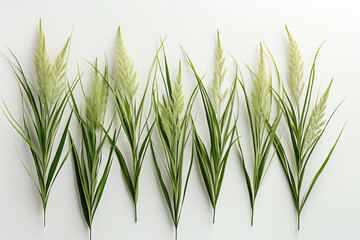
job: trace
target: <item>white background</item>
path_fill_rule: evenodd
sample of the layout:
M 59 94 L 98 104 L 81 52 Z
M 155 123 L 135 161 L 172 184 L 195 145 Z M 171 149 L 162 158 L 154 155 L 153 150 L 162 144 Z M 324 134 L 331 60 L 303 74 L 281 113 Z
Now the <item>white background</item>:
M 223 47 L 237 59 L 256 69 L 259 41 L 264 41 L 271 50 L 280 68 L 283 78 L 287 78 L 287 40 L 284 25 L 287 24 L 298 43 L 305 63 L 304 80 L 308 76 L 312 60 L 317 47 L 326 40 L 318 59 L 315 89 L 324 89 L 332 77 L 335 78 L 328 103 L 326 118 L 340 101 L 345 98 L 318 147 L 310 164 L 306 184 L 313 175 L 345 122 L 346 126 L 335 152 L 314 188 L 302 213 L 301 232 L 296 231 L 296 213 L 285 177 L 278 161 L 274 159 L 260 189 L 256 204 L 254 227 L 250 226 L 251 211 L 243 173 L 234 147 L 229 160 L 218 205 L 216 223 L 212 224 L 212 211 L 196 163 L 192 173 L 179 228 L 179 240 L 217 239 L 359 239 L 360 209 L 359 159 L 360 81 L 360 22 L 359 15 L 360 5 L 359 1 L 301 0 L 235 1 L 225 0 L 219 1 L 201 0 L 109 1 L 75 0 L 51 1 L 1 0 L 0 5 L 0 50 L 9 56 L 8 46 L 15 52 L 29 78 L 35 81 L 33 57 L 39 18 L 42 18 L 49 53 L 53 60 L 71 32 L 72 38 L 68 78 L 73 79 L 76 74 L 76 60 L 88 74 L 84 80 L 85 86 L 91 80 L 91 69 L 84 59 L 92 61 L 97 56 L 103 64 L 105 53 L 112 67 L 115 49 L 117 27 L 121 25 L 123 37 L 129 53 L 138 71 L 138 81 L 144 83 L 156 49 L 156 41 L 168 34 L 166 42 L 170 67 L 174 77 L 178 59 L 185 59 L 180 48 L 180 43 L 190 55 L 200 74 L 207 73 L 205 78 L 208 86 L 213 76 L 216 29 L 220 30 Z M 28 148 L 15 132 L 2 114 L 0 118 L 0 239 L 88 239 L 88 232 L 80 207 L 71 160 L 66 163 L 51 192 L 47 212 L 47 227 L 43 228 L 41 203 L 35 187 L 21 165 L 19 155 L 34 173 Z M 173 239 L 172 223 L 158 183 L 152 159 L 149 154 L 145 160 L 141 176 L 138 206 L 139 223 L 134 223 L 132 203 L 120 172 L 118 161 L 114 161 L 108 181 L 93 223 L 93 239 L 167 239 Z M 4 58 L 0 59 L 0 95 L 18 120 L 21 116 L 21 100 L 17 84 Z M 241 94 L 239 128 L 248 165 L 252 159 L 248 126 L 243 99 Z M 188 95 L 196 81 L 183 61 L 185 91 Z M 227 81 L 231 80 L 234 67 L 230 56 L 226 54 Z M 198 124 L 204 119 L 199 110 Z M 72 131 L 76 132 L 75 120 L 72 125 Z M 196 108 L 200 107 L 201 101 L 196 101 Z M 77 99 L 82 97 L 78 90 Z

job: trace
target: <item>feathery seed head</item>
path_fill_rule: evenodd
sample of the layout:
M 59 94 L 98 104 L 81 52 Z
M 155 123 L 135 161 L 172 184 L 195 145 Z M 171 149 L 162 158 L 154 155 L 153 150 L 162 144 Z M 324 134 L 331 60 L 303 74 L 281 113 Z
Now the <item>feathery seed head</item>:
M 269 117 L 270 113 L 269 105 L 270 101 L 270 84 L 267 79 L 266 75 L 266 71 L 264 58 L 264 54 L 261 42 L 260 45 L 260 51 L 259 58 L 258 71 L 255 77 L 254 87 L 255 87 L 254 91 L 252 93 L 252 103 L 254 111 L 254 113 L 257 119 L 262 120 L 266 119 Z
M 221 85 L 224 79 L 226 71 L 224 68 L 225 57 L 223 55 L 223 49 L 220 41 L 219 30 L 217 32 L 217 46 L 215 56 L 215 71 L 211 89 L 212 93 L 212 100 L 215 111 L 218 112 L 220 105 L 221 101 L 225 98 L 228 90 L 226 89 L 223 94 L 222 92 L 221 94 Z
M 107 103 L 108 93 L 108 85 L 105 79 L 109 78 L 108 77 L 108 66 L 105 67 L 104 80 L 102 77 L 100 78 L 97 68 L 97 58 L 95 64 L 95 75 L 92 81 L 91 86 L 91 93 L 90 97 L 86 98 L 87 105 L 86 110 L 86 115 L 90 126 L 94 129 L 100 126 L 104 120 Z
M 325 114 L 326 104 L 329 94 L 333 79 L 331 81 L 327 88 L 324 92 L 320 99 L 315 105 L 312 111 L 311 115 L 309 119 L 308 127 L 306 135 L 305 143 L 305 147 L 309 146 L 314 139 L 320 134 L 321 130 L 321 129 L 325 123 L 326 122 L 321 119 L 323 118 Z
M 171 109 L 169 105 L 166 101 L 164 97 L 163 98 L 163 102 L 164 103 L 160 104 L 161 112 L 161 118 L 163 127 L 165 132 L 168 139 L 172 139 L 172 136 L 173 132 L 172 127 L 173 117 Z
M 179 60 L 179 67 L 178 72 L 176 78 L 175 85 L 172 92 L 172 97 L 171 95 L 167 102 L 163 96 L 163 104 L 160 104 L 161 110 L 161 116 L 164 130 L 169 140 L 178 140 L 180 136 L 180 128 L 182 120 L 181 115 L 184 109 L 184 98 L 182 88 L 181 67 L 181 63 Z
M 176 78 L 175 85 L 173 93 L 173 106 L 175 119 L 178 119 L 180 116 L 184 108 L 184 98 L 182 89 L 182 85 L 181 66 L 181 61 L 179 61 L 179 65 L 178 72 Z
M 52 102 L 58 98 L 61 94 L 65 86 L 65 80 L 64 82 L 66 72 L 67 60 L 67 54 L 70 38 L 69 38 L 64 46 L 62 50 L 57 57 L 54 64 L 52 68 L 53 77 L 52 82 L 53 89 L 52 91 L 51 102 Z
M 53 66 L 50 62 L 49 57 L 46 47 L 45 41 L 45 37 L 40 20 L 39 26 L 39 30 L 35 52 L 35 57 L 34 61 L 37 78 L 37 82 L 39 87 L 40 95 L 44 100 L 46 102 L 53 104 L 61 94 L 65 86 L 65 79 L 67 60 L 67 55 L 69 44 L 70 39 L 68 39 L 66 43 L 57 57 Z
M 289 45 L 289 80 L 290 88 L 294 98 L 296 105 L 299 106 L 299 100 L 304 88 L 304 83 L 302 82 L 303 72 L 304 74 L 303 67 L 303 63 L 302 59 L 298 45 L 292 36 L 287 26 L 285 25 L 288 37 Z
M 51 77 L 51 66 L 48 54 L 45 43 L 45 38 L 41 23 L 41 19 L 39 25 L 39 30 L 37 38 L 37 44 L 36 44 L 34 60 L 35 68 L 37 76 L 37 80 L 39 88 L 40 94 L 44 100 L 50 100 L 51 96 L 51 81 L 49 81 Z
M 124 92 L 125 96 L 131 101 L 132 101 L 135 95 L 139 85 L 136 81 L 136 71 L 134 70 L 134 66 L 129 57 L 121 35 L 120 27 L 118 28 L 117 43 L 117 54 L 115 72 L 115 83 L 119 86 L 120 90 Z

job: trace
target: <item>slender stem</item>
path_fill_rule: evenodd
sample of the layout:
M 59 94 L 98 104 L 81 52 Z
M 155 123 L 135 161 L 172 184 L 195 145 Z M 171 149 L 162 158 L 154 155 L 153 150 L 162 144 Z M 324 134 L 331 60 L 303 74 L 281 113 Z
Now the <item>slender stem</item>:
M 178 238 L 177 227 L 175 227 L 175 240 L 179 239 Z
M 213 211 L 213 223 L 215 223 L 216 209 L 214 206 Z
M 300 231 L 300 213 L 298 211 L 298 231 Z
M 136 202 L 134 207 L 135 219 L 135 224 L 137 221 L 137 206 Z
M 46 214 L 47 202 L 45 201 L 43 201 L 43 224 L 45 228 L 46 226 Z
M 45 228 L 46 226 L 46 209 L 44 209 L 43 214 L 43 222 Z
M 300 179 L 301 163 L 301 155 L 302 157 L 301 148 L 299 151 L 299 159 L 298 163 L 299 162 L 297 174 L 298 185 L 297 188 L 298 204 L 297 209 L 298 207 L 297 211 L 298 217 L 297 222 L 298 220 L 298 231 L 300 231 L 300 220 L 301 204 L 300 198 L 301 190 L 301 183 Z
M 90 228 L 90 240 L 92 240 L 92 228 Z
M 298 218 L 298 231 L 300 231 L 300 219 L 301 205 L 300 196 L 301 186 L 299 183 L 298 188 L 298 212 L 297 210 Z M 298 180 L 299 178 L 299 173 L 298 175 Z
M 252 208 L 251 222 L 251 226 L 253 226 L 254 216 L 254 208 Z

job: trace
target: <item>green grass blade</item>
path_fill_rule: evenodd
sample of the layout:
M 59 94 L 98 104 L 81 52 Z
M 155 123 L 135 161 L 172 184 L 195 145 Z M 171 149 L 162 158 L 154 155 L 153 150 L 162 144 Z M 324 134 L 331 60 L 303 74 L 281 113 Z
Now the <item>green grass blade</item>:
M 174 223 L 176 222 L 175 219 L 176 221 L 172 207 L 171 201 L 169 195 L 169 194 L 165 185 L 160 169 L 158 165 L 157 160 L 154 149 L 152 141 L 150 139 L 150 148 L 152 153 L 153 159 L 155 165 L 158 178 L 162 191 L 168 207 L 171 217 Z
M 88 187 L 84 186 L 84 182 L 82 179 L 81 172 L 80 168 L 81 168 L 80 160 L 72 137 L 70 133 L 69 134 L 70 141 L 71 147 L 71 151 L 73 159 L 77 184 L 78 191 L 81 205 L 84 217 L 86 222 L 89 227 L 91 227 L 89 212 L 89 207 L 90 207 L 88 203 L 88 194 L 86 194 L 85 190 Z
M 70 115 L 67 122 L 65 127 L 59 144 L 55 155 L 53 159 L 48 173 L 46 185 L 46 189 L 48 189 L 53 179 L 54 174 L 58 166 L 58 165 L 61 155 L 65 143 L 66 137 L 72 114 L 70 114 Z
M 245 174 L 246 183 L 247 185 L 247 189 L 249 194 L 249 198 L 251 206 L 252 209 L 253 207 L 253 196 L 252 187 L 250 179 L 246 166 L 245 161 L 242 150 L 239 138 L 238 136 L 238 141 L 237 139 L 240 156 L 240 159 L 243 170 Z
M 326 158 L 317 172 L 313 178 L 310 185 L 303 198 L 301 204 L 300 209 L 300 213 L 308 198 L 310 193 L 314 186 L 318 178 L 324 169 L 328 162 L 339 140 L 341 136 L 344 129 L 344 127 L 343 127 L 338 136 L 336 140 Z

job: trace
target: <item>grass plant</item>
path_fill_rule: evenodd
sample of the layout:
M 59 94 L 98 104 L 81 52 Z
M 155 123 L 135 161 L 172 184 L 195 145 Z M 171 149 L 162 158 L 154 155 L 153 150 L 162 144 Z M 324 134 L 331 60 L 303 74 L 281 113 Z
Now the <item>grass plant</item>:
M 297 44 L 287 27 L 286 27 L 289 43 L 289 79 L 290 93 L 281 83 L 281 93 L 275 93 L 276 99 L 284 116 L 286 124 L 291 141 L 291 154 L 288 154 L 285 150 L 284 144 L 277 135 L 274 138 L 274 145 L 279 159 L 287 179 L 298 216 L 298 230 L 300 230 L 300 215 L 317 180 L 327 164 L 339 140 L 344 128 L 343 127 L 338 136 L 332 145 L 330 150 L 327 154 L 320 167 L 316 172 L 311 181 L 307 189 L 303 190 L 303 182 L 306 170 L 310 159 L 319 141 L 323 135 L 333 115 L 341 103 L 337 106 L 328 119 L 324 119 L 327 100 L 333 80 L 331 80 L 328 86 L 320 97 L 317 97 L 312 108 L 311 106 L 313 95 L 313 87 L 315 79 L 316 60 L 321 46 L 318 49 L 315 55 L 311 69 L 308 82 L 303 82 L 303 61 Z M 274 59 L 270 53 L 271 58 L 276 67 Z M 305 97 L 303 94 L 305 89 Z
M 71 153 L 73 160 L 78 191 L 83 214 L 86 222 L 90 230 L 90 240 L 92 237 L 92 225 L 95 213 L 102 196 L 104 189 L 110 170 L 112 162 L 112 155 L 115 148 L 111 145 L 105 165 L 101 173 L 100 169 L 103 161 L 103 150 L 111 123 L 108 129 L 103 128 L 103 124 L 106 110 L 108 95 L 108 67 L 106 66 L 103 76 L 99 73 L 96 60 L 94 67 L 95 69 L 95 76 L 91 84 L 91 93 L 90 97 L 86 97 L 86 108 L 83 114 L 79 108 L 74 97 L 73 92 L 71 92 L 71 97 L 73 110 L 77 118 L 81 133 L 81 147 L 77 147 L 73 137 L 69 130 L 69 136 L 71 144 Z M 79 78 L 81 83 L 81 75 L 79 71 Z M 115 130 L 114 136 L 117 134 Z M 84 96 L 85 94 L 83 89 Z
M 234 102 L 236 90 L 237 74 L 229 88 L 222 92 L 221 89 L 224 79 L 226 71 L 224 67 L 225 58 L 223 52 L 218 30 L 217 35 L 217 45 L 215 57 L 215 71 L 211 89 L 211 96 L 207 91 L 203 83 L 202 79 L 197 73 L 195 67 L 186 53 L 185 53 L 187 61 L 195 76 L 201 96 L 207 124 L 210 140 L 210 147 L 205 147 L 204 140 L 200 136 L 194 122 L 192 120 L 194 152 L 198 161 L 201 173 L 213 210 L 213 222 L 215 222 L 216 205 L 219 197 L 223 180 L 225 174 L 225 170 L 231 148 L 235 142 L 236 124 L 236 119 L 233 121 L 233 117 Z M 221 112 L 221 103 L 226 99 L 225 108 Z
M 254 80 L 254 90 L 251 94 L 251 100 L 245 87 L 245 83 L 243 79 L 238 79 L 244 94 L 250 126 L 252 140 L 253 156 L 253 171 L 252 182 L 250 179 L 249 170 L 248 172 L 239 138 L 238 143 L 243 170 L 245 174 L 252 212 L 251 225 L 253 225 L 255 205 L 255 201 L 261 184 L 271 162 L 272 156 L 270 155 L 271 145 L 272 147 L 276 131 L 281 115 L 277 114 L 271 125 L 270 122 L 270 116 L 272 104 L 272 78 L 267 76 L 264 53 L 262 45 L 260 42 L 260 50 L 258 68 L 256 73 L 250 70 L 250 74 Z
M 159 57 L 157 60 L 157 68 L 160 73 L 166 91 L 165 95 L 159 96 L 156 77 L 156 72 L 152 93 L 153 108 L 155 116 L 155 122 L 158 134 L 160 138 L 161 148 L 156 147 L 152 139 L 150 142 L 150 147 L 156 169 L 159 182 L 172 220 L 175 228 L 175 239 L 177 239 L 177 231 L 188 184 L 193 161 L 193 156 L 191 158 L 188 169 L 184 171 L 185 148 L 191 132 L 189 124 L 191 118 L 190 114 L 196 93 L 195 89 L 185 107 L 185 104 L 182 87 L 181 62 L 179 62 L 178 74 L 177 72 L 175 83 L 172 83 L 166 56 L 165 49 L 162 42 L 160 47 L 164 55 L 164 67 L 161 66 Z M 183 172 L 186 173 L 185 185 L 183 182 Z M 163 164 L 164 168 L 161 167 Z
M 117 135 L 114 139 L 109 136 L 110 144 L 114 146 L 116 155 L 127 187 L 132 199 L 134 205 L 135 223 L 137 220 L 137 204 L 139 188 L 139 183 L 140 175 L 143 163 L 150 140 L 153 124 L 146 132 L 150 111 L 144 117 L 144 106 L 150 79 L 150 74 L 139 104 L 136 101 L 136 94 L 139 84 L 136 80 L 136 73 L 133 64 L 128 56 L 121 34 L 119 26 L 118 30 L 117 41 L 117 54 L 115 68 L 114 84 L 110 88 L 115 101 L 115 105 L 117 110 L 117 114 L 120 120 L 121 126 L 126 136 L 129 146 L 131 154 L 131 161 L 127 160 L 123 153 L 116 144 Z M 151 73 L 156 60 L 154 60 L 150 73 Z
M 46 222 L 46 209 L 52 187 L 69 154 L 69 150 L 63 155 L 65 141 L 71 117 L 71 114 L 65 118 L 67 122 L 62 130 L 60 141 L 56 140 L 60 124 L 64 117 L 64 113 L 69 98 L 69 94 L 76 84 L 76 80 L 66 90 L 66 71 L 68 59 L 70 41 L 69 37 L 53 64 L 51 63 L 45 42 L 45 36 L 40 19 L 35 52 L 35 58 L 34 62 L 36 73 L 37 87 L 26 76 L 19 61 L 16 57 L 14 53 L 10 50 L 13 60 L 7 57 L 6 58 L 17 80 L 21 93 L 23 104 L 23 115 L 21 121 L 16 120 L 8 108 L 5 103 L 5 116 L 16 131 L 28 145 L 36 172 L 36 174 L 31 174 L 29 168 L 22 159 L 21 162 L 37 189 L 41 199 L 44 217 L 44 227 Z

